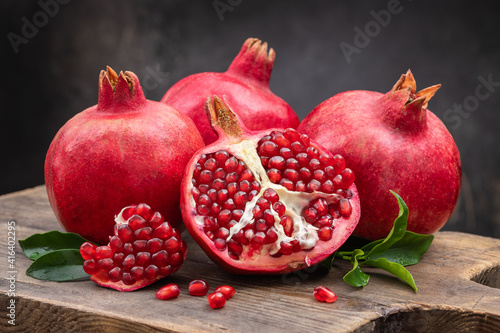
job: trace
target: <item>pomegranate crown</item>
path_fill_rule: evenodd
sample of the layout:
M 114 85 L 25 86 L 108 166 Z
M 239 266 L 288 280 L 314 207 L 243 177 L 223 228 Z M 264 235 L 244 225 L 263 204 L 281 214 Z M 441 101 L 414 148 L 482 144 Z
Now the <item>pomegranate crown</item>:
M 225 73 L 239 76 L 243 76 L 247 79 L 252 79 L 261 84 L 269 87 L 269 82 L 275 59 L 275 52 L 271 47 L 268 53 L 268 44 L 256 38 L 248 38 L 244 43 L 239 53 L 235 58 Z
M 234 139 L 238 141 L 241 137 L 243 131 L 248 132 L 248 129 L 243 124 L 231 108 L 223 95 L 224 101 L 214 94 L 213 99 L 210 95 L 206 101 L 204 108 L 212 128 L 219 137 L 226 137 Z
M 434 85 L 417 92 L 416 82 L 410 70 L 408 70 L 406 74 L 402 74 L 400 78 L 389 92 L 385 94 L 381 106 L 384 114 L 383 119 L 387 124 L 396 130 L 411 134 L 417 133 L 423 131 L 427 126 L 427 108 L 429 100 L 434 96 L 437 91 L 441 86 L 440 84 Z
M 118 74 L 111 68 L 108 65 L 106 71 L 102 70 L 100 73 L 99 82 L 99 92 L 98 109 L 112 109 L 112 106 L 127 106 L 131 108 L 140 104 L 146 100 L 138 78 L 133 72 L 127 71 L 122 71 Z

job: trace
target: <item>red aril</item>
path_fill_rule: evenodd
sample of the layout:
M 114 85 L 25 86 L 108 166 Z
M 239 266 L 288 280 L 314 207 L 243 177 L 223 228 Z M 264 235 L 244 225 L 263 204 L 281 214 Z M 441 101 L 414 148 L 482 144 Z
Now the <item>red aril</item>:
M 214 291 L 214 293 L 218 293 L 216 292 L 223 294 L 226 299 L 226 300 L 232 297 L 235 293 L 235 289 L 233 287 L 226 285 L 225 285 L 217 287 Z
M 314 289 L 313 294 L 318 301 L 323 302 L 332 303 L 336 301 L 337 297 L 337 295 L 328 288 L 323 286 L 319 286 Z
M 106 244 L 113 233 L 113 216 L 123 207 L 139 202 L 146 202 L 175 226 L 181 225 L 181 216 L 179 206 L 180 184 L 185 167 L 194 152 L 203 146 L 202 138 L 191 120 L 173 108 L 162 103 L 146 100 L 138 79 L 132 72 L 116 74 L 109 66 L 107 71 L 102 71 L 99 80 L 99 97 L 98 104 L 89 108 L 70 119 L 58 132 L 53 140 L 47 153 L 45 164 L 45 181 L 50 203 L 60 223 L 67 231 L 77 233 L 87 239 L 100 244 Z
M 208 293 L 209 288 L 208 284 L 203 280 L 197 279 L 194 280 L 189 283 L 188 291 L 189 289 L 189 294 L 195 296 L 204 296 Z
M 249 129 L 260 130 L 271 128 L 284 128 L 289 127 L 296 128 L 299 123 L 299 118 L 288 104 L 270 90 L 269 85 L 270 78 L 275 58 L 274 49 L 267 50 L 267 43 L 262 43 L 259 39 L 249 38 L 244 43 L 239 53 L 233 61 L 226 72 L 222 73 L 208 72 L 191 75 L 174 84 L 166 93 L 161 101 L 176 108 L 187 115 L 194 121 L 206 144 L 212 143 L 217 139 L 204 113 L 203 108 L 207 96 L 215 95 L 224 96 L 231 103 L 242 120 Z
M 132 291 L 146 286 L 177 271 L 185 260 L 187 249 L 186 244 L 181 238 L 180 232 L 171 226 L 159 213 L 153 211 L 147 204 L 140 204 L 136 206 L 129 206 L 122 209 L 115 219 L 114 235 L 110 237 L 108 245 L 96 246 L 89 242 L 83 243 L 80 248 L 80 252 L 85 261 L 83 265 L 85 272 L 91 275 L 91 280 L 100 286 L 112 288 L 121 291 Z
M 171 299 L 176 298 L 179 296 L 181 291 L 179 285 L 174 283 L 170 283 L 160 288 L 155 294 L 156 298 L 163 300 L 167 300 Z
M 427 109 L 427 104 L 441 85 L 435 85 L 417 92 L 416 83 L 412 74 L 408 70 L 387 94 L 369 91 L 349 91 L 334 96 L 317 106 L 302 122 L 299 129 L 331 151 L 342 155 L 354 173 L 363 211 L 354 235 L 374 240 L 383 238 L 388 235 L 398 214 L 398 207 L 390 192 L 391 189 L 403 198 L 409 209 L 407 229 L 414 232 L 425 234 L 431 234 L 439 230 L 446 223 L 453 211 L 457 201 L 461 185 L 461 166 L 459 152 L 451 135 L 439 118 Z
M 207 297 L 209 305 L 211 308 L 216 309 L 224 307 L 226 300 L 225 296 L 222 293 L 216 292 L 209 294 Z
M 303 134 L 292 129 L 259 131 L 249 131 L 239 120 L 238 116 L 218 97 L 207 99 L 206 110 L 214 129 L 219 136 L 219 140 L 198 151 L 189 162 L 182 184 L 181 205 L 184 222 L 191 235 L 212 259 L 231 272 L 251 274 L 277 274 L 301 269 L 313 265 L 326 258 L 345 242 L 356 226 L 360 212 L 359 201 L 353 175 L 340 155 L 333 155 Z

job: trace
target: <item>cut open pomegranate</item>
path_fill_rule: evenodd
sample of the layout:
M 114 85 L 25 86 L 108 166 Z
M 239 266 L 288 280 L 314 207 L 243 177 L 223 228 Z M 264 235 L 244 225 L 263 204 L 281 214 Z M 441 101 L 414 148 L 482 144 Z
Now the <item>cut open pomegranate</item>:
M 181 205 L 184 222 L 191 235 L 211 258 L 231 272 L 252 274 L 256 273 L 275 274 L 301 269 L 321 261 L 343 244 L 355 228 L 360 216 L 359 198 L 354 182 L 354 175 L 340 155 L 333 155 L 325 149 L 294 129 L 258 131 L 251 131 L 246 128 L 229 106 L 218 97 L 208 98 L 205 108 L 213 129 L 219 136 L 219 140 L 199 150 L 190 161 L 183 179 L 181 193 Z

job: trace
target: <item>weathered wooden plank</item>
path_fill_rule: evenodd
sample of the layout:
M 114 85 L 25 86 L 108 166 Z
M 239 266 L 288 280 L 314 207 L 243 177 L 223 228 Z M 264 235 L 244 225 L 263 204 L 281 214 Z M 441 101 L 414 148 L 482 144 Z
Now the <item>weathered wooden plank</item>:
M 211 261 L 185 232 L 189 250 L 186 263 L 177 273 L 141 290 L 125 293 L 99 287 L 90 281 L 67 282 L 63 283 L 40 281 L 26 276 L 24 272 L 31 262 L 16 248 L 16 327 L 8 325 L 9 282 L 5 272 L 0 281 L 1 290 L 0 331 L 75 332 L 278 332 L 426 332 L 469 331 L 500 332 L 500 240 L 454 232 L 440 232 L 419 265 L 409 267 L 419 288 L 418 294 L 395 278 L 375 269 L 367 269 L 371 276 L 369 285 L 362 289 L 351 287 L 342 281 L 342 277 L 349 269 L 348 263 L 339 260 L 332 271 L 328 273 L 316 267 L 303 271 L 279 276 L 240 276 L 226 273 Z M 3 272 L 9 271 L 7 261 L 7 221 L 16 221 L 16 238 L 21 239 L 34 233 L 57 229 L 62 231 L 49 206 L 44 186 L 34 188 L 0 197 L 0 222 L 4 241 L 0 243 L 0 266 Z M 210 285 L 212 290 L 220 284 L 230 284 L 238 291 L 223 309 L 214 310 L 209 307 L 205 297 L 194 297 L 187 294 L 187 284 L 194 278 L 204 278 Z M 153 294 L 161 286 L 170 282 L 179 283 L 183 292 L 179 298 L 171 301 L 158 301 Z M 312 295 L 312 290 L 321 283 L 338 293 L 338 299 L 334 304 L 318 303 Z

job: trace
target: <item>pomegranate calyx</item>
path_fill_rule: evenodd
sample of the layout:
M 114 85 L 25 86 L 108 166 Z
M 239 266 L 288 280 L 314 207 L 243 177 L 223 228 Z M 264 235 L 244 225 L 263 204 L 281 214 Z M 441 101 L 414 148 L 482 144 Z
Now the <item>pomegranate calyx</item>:
M 422 132 L 427 126 L 427 108 L 429 100 L 433 97 L 441 85 L 439 84 L 428 87 L 417 92 L 416 82 L 410 70 L 408 70 L 406 74 L 402 74 L 400 78 L 389 92 L 384 96 L 382 104 L 383 119 L 390 127 L 395 129 L 404 133 L 413 134 Z
M 268 44 L 256 38 L 248 38 L 243 45 L 239 53 L 233 61 L 226 72 L 226 74 L 242 76 L 248 79 L 252 79 L 261 84 L 268 87 L 272 70 L 273 68 L 275 57 L 275 52 L 271 47 L 268 52 Z
M 213 99 L 209 96 L 205 104 L 205 111 L 210 121 L 211 126 L 214 131 L 219 137 L 223 136 L 238 139 L 242 136 L 242 127 L 244 127 L 243 122 L 240 121 L 227 102 L 214 95 Z
M 122 112 L 121 110 L 126 106 L 130 108 L 135 108 L 146 101 L 145 97 L 137 77 L 133 72 L 128 71 L 117 74 L 113 69 L 108 66 L 106 71 L 101 71 L 99 79 L 99 88 L 98 109 L 103 111 L 112 112 Z

